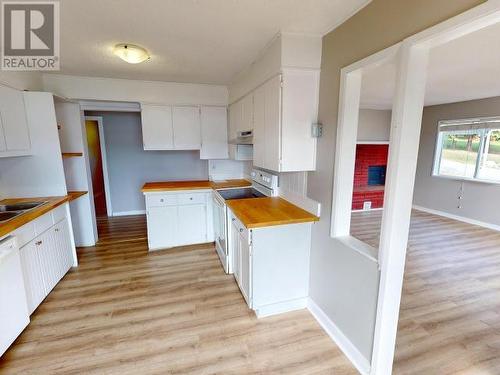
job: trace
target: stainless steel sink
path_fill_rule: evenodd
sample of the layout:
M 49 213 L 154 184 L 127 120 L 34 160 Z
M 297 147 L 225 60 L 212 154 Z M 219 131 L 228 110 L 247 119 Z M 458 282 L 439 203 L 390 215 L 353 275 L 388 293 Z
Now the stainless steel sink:
M 41 206 L 47 203 L 47 201 L 41 201 L 37 202 L 18 203 L 14 204 L 0 205 L 0 223 L 4 223 L 28 211 Z
M 24 211 L 33 209 L 38 207 L 48 202 L 44 201 L 42 202 L 38 202 L 18 203 L 14 204 L 0 205 L 0 212 L 1 212 Z
M 22 214 L 24 212 L 22 211 L 14 211 L 12 212 L 0 212 L 0 223 L 2 223 L 14 218 L 15 217 Z

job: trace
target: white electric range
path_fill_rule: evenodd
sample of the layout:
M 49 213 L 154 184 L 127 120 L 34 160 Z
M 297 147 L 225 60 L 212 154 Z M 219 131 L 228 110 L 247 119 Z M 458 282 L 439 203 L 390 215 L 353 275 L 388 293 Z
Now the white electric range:
M 278 196 L 278 176 L 269 172 L 253 169 L 251 173 L 252 183 L 251 187 L 218 189 L 213 192 L 213 209 L 214 221 L 215 243 L 217 252 L 226 273 L 230 274 L 233 273 L 232 266 L 232 255 L 227 240 L 231 234 L 231 226 L 229 220 L 228 209 L 226 204 L 226 200 L 239 199 L 256 199 L 264 197 L 274 196 Z

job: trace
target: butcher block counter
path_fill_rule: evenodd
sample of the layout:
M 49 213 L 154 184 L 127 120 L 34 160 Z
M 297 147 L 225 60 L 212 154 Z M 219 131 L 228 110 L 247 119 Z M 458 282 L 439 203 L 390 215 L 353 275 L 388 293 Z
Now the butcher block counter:
M 26 198 L 10 198 L 1 200 L 0 203 L 2 205 L 21 203 L 42 202 L 46 202 L 45 204 L 30 210 L 10 220 L 0 223 L 0 237 L 4 236 L 24 225 L 34 220 L 48 212 L 65 203 L 71 200 L 71 196 L 58 196 L 56 197 L 48 197 Z
M 221 189 L 228 188 L 246 187 L 251 186 L 250 182 L 244 179 L 234 179 L 230 180 L 211 181 L 207 180 L 187 181 L 176 181 L 154 182 L 149 182 L 145 183 L 141 190 L 143 193 L 168 191 L 191 190 Z
M 226 201 L 227 206 L 231 209 L 234 214 L 242 223 L 248 229 L 272 226 L 281 225 L 314 222 L 319 221 L 318 217 L 302 209 L 279 197 L 266 197 L 262 198 L 255 198 L 232 200 Z

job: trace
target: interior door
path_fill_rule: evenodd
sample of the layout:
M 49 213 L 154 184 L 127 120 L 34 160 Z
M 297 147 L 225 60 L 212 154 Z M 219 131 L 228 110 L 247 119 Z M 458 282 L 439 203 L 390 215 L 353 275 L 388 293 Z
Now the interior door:
M 87 139 L 90 170 L 92 178 L 92 183 L 95 211 L 97 216 L 108 216 L 106 202 L 102 154 L 100 138 L 99 132 L 98 121 L 94 120 L 85 120 L 86 134 Z
M 173 107 L 173 123 L 174 145 L 175 149 L 184 150 L 197 150 L 201 148 L 200 112 L 199 107 L 191 106 Z
M 143 141 L 144 150 L 170 150 L 174 148 L 173 138 L 172 109 L 170 106 L 153 105 L 142 105 L 141 106 L 141 117 Z

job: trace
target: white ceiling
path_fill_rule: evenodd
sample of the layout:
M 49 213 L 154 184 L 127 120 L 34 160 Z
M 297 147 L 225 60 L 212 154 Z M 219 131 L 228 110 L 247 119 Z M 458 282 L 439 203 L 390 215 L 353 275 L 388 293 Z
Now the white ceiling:
M 65 0 L 60 2 L 61 14 L 61 69 L 60 74 L 134 79 L 223 84 L 228 84 L 234 76 L 249 65 L 278 32 L 292 32 L 324 35 L 370 1 L 366 0 L 141 0 Z M 136 65 L 127 64 L 112 54 L 112 47 L 118 43 L 129 43 L 141 45 L 147 49 L 152 55 L 151 61 Z
M 425 105 L 432 105 L 457 102 L 491 97 L 500 96 L 500 23 L 435 48 L 431 51 L 425 102 Z M 388 64 L 372 70 L 363 75 L 362 92 L 361 99 L 362 107 L 387 109 L 391 109 L 395 85 L 396 70 L 394 65 Z

